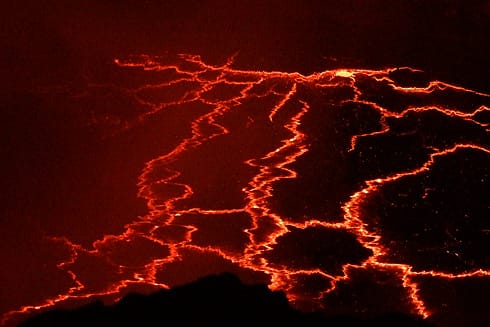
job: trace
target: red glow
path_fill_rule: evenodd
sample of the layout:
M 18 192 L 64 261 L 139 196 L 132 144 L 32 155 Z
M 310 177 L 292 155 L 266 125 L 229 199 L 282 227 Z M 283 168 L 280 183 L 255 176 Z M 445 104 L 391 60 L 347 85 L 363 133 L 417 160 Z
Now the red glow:
M 250 274 L 265 274 L 271 288 L 284 290 L 292 302 L 314 301 L 313 306 L 321 307 L 321 297 L 334 292 L 339 282 L 348 282 L 354 269 L 389 272 L 398 278 L 398 285 L 403 288 L 412 313 L 427 317 L 432 314 L 420 293 L 415 277 L 427 275 L 443 279 L 455 279 L 479 276 L 490 277 L 490 272 L 487 268 L 458 273 L 450 273 L 437 269 L 421 271 L 402 261 L 392 260 L 382 232 L 368 223 L 362 210 L 371 196 L 395 181 L 429 172 L 437 161 L 444 157 L 469 149 L 490 155 L 490 149 L 484 145 L 461 141 L 444 147 L 427 146 L 428 158 L 414 169 L 397 171 L 365 180 L 346 202 L 339 204 L 342 214 L 339 220 L 325 221 L 316 217 L 306 217 L 300 223 L 276 212 L 271 204 L 276 184 L 281 181 L 299 178 L 292 165 L 310 149 L 310 138 L 302 128 L 302 122 L 313 106 L 306 94 L 310 88 L 318 92 L 337 88 L 345 90 L 340 102 L 364 105 L 379 115 L 379 130 L 351 135 L 350 143 L 342 152 L 356 152 L 360 141 L 391 132 L 388 119 L 403 119 L 414 113 L 433 112 L 465 122 L 488 133 L 488 124 L 478 118 L 479 114 L 490 111 L 488 104 L 465 110 L 433 104 L 408 106 L 402 110 L 394 110 L 368 97 L 359 82 L 364 79 L 377 83 L 397 94 L 431 97 L 436 92 L 452 92 L 458 94 L 469 94 L 488 100 L 490 95 L 434 80 L 424 87 L 401 87 L 389 76 L 395 69 L 375 70 L 346 69 L 327 71 L 306 76 L 297 73 L 246 71 L 232 68 L 233 58 L 221 66 L 207 65 L 199 56 L 183 55 L 173 60 L 141 56 L 129 60 L 117 59 L 113 62 L 121 69 L 170 73 L 169 81 L 124 89 L 136 102 L 151 109 L 129 121 L 123 128 L 129 129 L 144 123 L 168 108 L 176 105 L 181 111 L 198 102 L 206 108 L 204 113 L 190 123 L 191 135 L 183 140 L 171 151 L 146 162 L 139 177 L 139 196 L 146 201 L 148 213 L 126 225 L 121 235 L 107 235 L 86 247 L 76 244 L 66 237 L 50 237 L 53 241 L 62 242 L 70 252 L 70 257 L 58 264 L 58 268 L 70 276 L 73 285 L 67 291 L 37 303 L 25 305 L 4 315 L 3 323 L 15 316 L 46 308 L 70 300 L 108 296 L 112 299 L 121 296 L 126 288 L 135 285 L 150 285 L 156 288 L 173 286 L 174 282 L 166 280 L 165 269 L 171 269 L 193 255 L 208 254 Z M 297 267 L 267 258 L 280 241 L 293 230 L 304 230 L 312 228 L 351 234 L 368 255 L 354 262 L 338 262 L 340 270 L 315 267 Z M 107 265 L 107 275 L 93 281 L 86 277 L 81 267 L 85 261 L 99 261 Z M 327 281 L 313 296 L 300 290 L 297 285 L 306 275 Z M 228 220 L 235 219 L 234 227 L 222 227 Z

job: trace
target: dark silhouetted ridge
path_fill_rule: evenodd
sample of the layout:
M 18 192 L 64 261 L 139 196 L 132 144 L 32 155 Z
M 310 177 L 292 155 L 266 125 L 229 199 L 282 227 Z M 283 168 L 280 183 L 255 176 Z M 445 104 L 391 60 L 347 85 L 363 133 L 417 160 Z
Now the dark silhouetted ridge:
M 186 285 L 167 290 L 162 290 L 149 295 L 132 294 L 128 295 L 115 304 L 107 307 L 100 301 L 87 305 L 75 310 L 58 310 L 41 313 L 29 319 L 20 325 L 21 327 L 44 326 L 170 326 L 176 325 L 181 326 L 257 326 L 266 323 L 276 325 L 280 324 L 302 326 L 431 326 L 424 321 L 415 317 L 398 314 L 388 315 L 369 320 L 346 316 L 332 317 L 326 317 L 319 313 L 304 313 L 290 307 L 286 297 L 282 292 L 271 291 L 263 284 L 251 285 L 243 284 L 238 278 L 230 273 L 208 276 Z

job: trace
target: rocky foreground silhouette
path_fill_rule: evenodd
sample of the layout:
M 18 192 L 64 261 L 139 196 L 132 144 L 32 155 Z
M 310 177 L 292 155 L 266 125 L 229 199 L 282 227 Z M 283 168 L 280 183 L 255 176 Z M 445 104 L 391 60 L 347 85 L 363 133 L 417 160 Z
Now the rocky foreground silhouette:
M 168 290 L 162 290 L 149 295 L 132 294 L 128 295 L 115 304 L 107 306 L 98 301 L 74 310 L 57 310 L 44 312 L 30 318 L 21 324 L 20 327 L 43 326 L 170 326 L 176 325 L 183 326 L 245 326 L 270 324 L 277 325 L 281 324 L 303 326 L 433 326 L 427 322 L 417 317 L 394 313 L 368 319 L 352 316 L 345 316 L 327 317 L 320 313 L 305 313 L 292 308 L 282 292 L 272 291 L 262 284 L 250 285 L 243 284 L 236 276 L 228 273 L 214 275 L 202 278 L 192 283 Z

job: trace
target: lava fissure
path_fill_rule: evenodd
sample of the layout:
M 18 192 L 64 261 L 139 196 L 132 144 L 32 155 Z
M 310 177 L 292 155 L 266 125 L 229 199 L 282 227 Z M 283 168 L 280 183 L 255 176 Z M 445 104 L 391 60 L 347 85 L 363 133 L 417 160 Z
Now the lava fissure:
M 162 112 L 172 107 L 184 111 L 199 103 L 201 111 L 189 124 L 190 135 L 182 138 L 176 148 L 145 163 L 138 180 L 139 196 L 146 202 L 148 213 L 124 225 L 124 231 L 117 235 L 106 235 L 92 243 L 91 248 L 85 248 L 62 236 L 50 237 L 51 241 L 61 242 L 72 254 L 56 267 L 69 275 L 74 285 L 36 304 L 28 304 L 4 314 L 2 321 L 6 324 L 10 319 L 78 299 L 106 298 L 112 301 L 132 287 L 168 288 L 193 279 L 193 274 L 184 270 L 201 269 L 203 274 L 228 269 L 246 278 L 259 274 L 267 279 L 271 288 L 284 290 L 292 303 L 310 301 L 321 307 L 321 301 L 341 291 L 339 285 L 350 284 L 359 270 L 373 275 L 388 272 L 405 292 L 404 299 L 410 306 L 409 312 L 428 318 L 433 311 L 427 304 L 416 278 L 427 276 L 444 279 L 458 279 L 490 276 L 490 270 L 484 268 L 462 273 L 450 273 L 439 270 L 418 270 L 402 260 L 396 260 L 382 225 L 372 225 L 376 218 L 366 211 L 372 198 L 389 186 L 411 177 L 431 173 L 439 160 L 469 150 L 490 155 L 490 150 L 483 140 L 461 142 L 443 147 L 428 140 L 420 143 L 429 156 L 410 165 L 410 169 L 402 159 L 389 173 L 384 171 L 373 178 L 358 174 L 346 202 L 338 203 L 342 215 L 340 222 L 328 222 L 311 215 L 299 223 L 273 209 L 277 184 L 302 178 L 302 172 L 298 161 L 312 149 L 311 144 L 317 139 L 304 124 L 305 117 L 316 110 L 339 110 L 322 107 L 313 98 L 323 98 L 325 91 L 342 87 L 350 91 L 350 98 L 341 98 L 339 108 L 350 103 L 364 106 L 378 114 L 378 122 L 360 122 L 379 127 L 353 134 L 335 122 L 318 122 L 351 140 L 349 144 L 338 143 L 343 155 L 362 158 L 372 150 L 364 141 L 374 142 L 383 137 L 401 137 L 392 124 L 407 124 L 416 136 L 418 126 L 410 117 L 434 112 L 457 122 L 466 122 L 484 134 L 489 132 L 488 125 L 477 116 L 490 111 L 490 95 L 439 81 L 428 81 L 425 86 L 399 86 L 390 75 L 397 70 L 338 69 L 305 76 L 297 73 L 249 71 L 232 68 L 233 57 L 220 67 L 207 64 L 198 56 L 185 55 L 169 58 L 140 55 L 125 60 L 117 59 L 113 63 L 121 70 L 170 74 L 170 79 L 160 83 L 154 82 L 133 88 L 119 87 L 133 100 L 147 110 L 124 124 L 122 133 L 129 133 L 137 125 L 142 126 Z M 424 106 L 407 102 L 404 108 L 391 108 L 387 103 L 371 98 L 366 83 L 373 87 L 386 88 L 398 96 L 408 96 L 422 103 L 429 97 L 451 92 L 481 100 L 471 111 L 436 104 L 431 100 Z M 309 233 L 317 235 L 317 243 L 336 239 L 336 246 L 310 247 L 315 254 L 303 253 L 302 247 L 309 249 L 309 242 L 303 237 Z M 98 281 L 89 281 L 83 266 L 100 263 L 105 270 Z M 308 279 L 324 281 L 324 285 L 313 291 L 300 288 Z M 230 221 L 238 223 L 226 225 L 229 230 L 202 227 Z M 207 258 L 209 267 L 197 266 L 198 257 Z M 183 277 L 171 277 L 171 272 L 182 266 Z M 412 68 L 401 67 L 407 74 L 421 72 Z M 283 252 L 291 253 L 288 258 L 281 258 Z M 162 138 L 171 137 L 162 129 Z M 325 194 L 325 201 L 330 201 L 329 194 Z M 401 143 L 399 152 L 405 151 Z M 203 228 L 209 235 L 200 233 Z M 337 174 L 333 171 L 324 174 Z

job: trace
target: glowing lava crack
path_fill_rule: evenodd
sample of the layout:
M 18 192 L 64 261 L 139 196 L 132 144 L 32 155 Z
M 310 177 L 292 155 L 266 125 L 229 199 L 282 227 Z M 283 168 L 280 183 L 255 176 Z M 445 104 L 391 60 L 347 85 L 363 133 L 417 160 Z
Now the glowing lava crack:
M 428 81 L 422 85 L 410 86 L 411 76 L 419 71 L 408 68 L 377 70 L 346 69 L 327 71 L 306 76 L 297 73 L 246 71 L 232 68 L 232 60 L 221 66 L 207 65 L 199 56 L 181 55 L 173 58 L 142 56 L 114 61 L 120 70 L 151 76 L 152 83 L 140 85 L 92 84 L 83 97 L 99 90 L 115 90 L 138 105 L 141 112 L 119 118 L 114 137 L 145 125 L 164 111 L 172 110 L 192 113 L 195 117 L 188 124 L 190 131 L 173 150 L 146 162 L 139 178 L 139 197 L 146 201 L 149 214 L 134 219 L 120 235 L 107 235 L 85 247 L 63 236 L 51 236 L 50 240 L 64 245 L 72 255 L 56 266 L 72 279 L 72 287 L 42 302 L 26 305 L 3 315 L 4 323 L 16 316 L 82 299 L 105 298 L 112 302 L 131 289 L 148 290 L 182 284 L 207 274 L 229 270 L 248 282 L 267 282 L 272 289 L 282 289 L 294 305 L 308 309 L 322 309 L 333 313 L 334 300 L 361 280 L 367 280 L 377 289 L 388 279 L 399 299 L 392 309 L 428 317 L 437 310 L 426 302 L 418 279 L 426 277 L 447 280 L 481 277 L 490 279 L 490 263 L 481 247 L 490 244 L 490 222 L 484 220 L 488 215 L 488 169 L 490 161 L 489 122 L 490 95 L 437 81 Z M 454 217 L 445 219 L 430 209 L 448 193 L 446 188 L 475 187 L 478 199 L 470 203 L 486 202 L 478 211 L 459 206 Z M 464 163 L 473 165 L 474 176 L 457 179 L 457 168 L 447 180 L 440 177 L 444 166 L 458 167 Z M 95 265 L 99 271 L 96 280 L 87 274 L 86 265 Z M 470 232 L 476 246 L 464 247 L 467 237 Z M 435 236 L 437 241 L 424 241 L 424 233 Z M 161 138 L 172 138 L 162 129 Z

